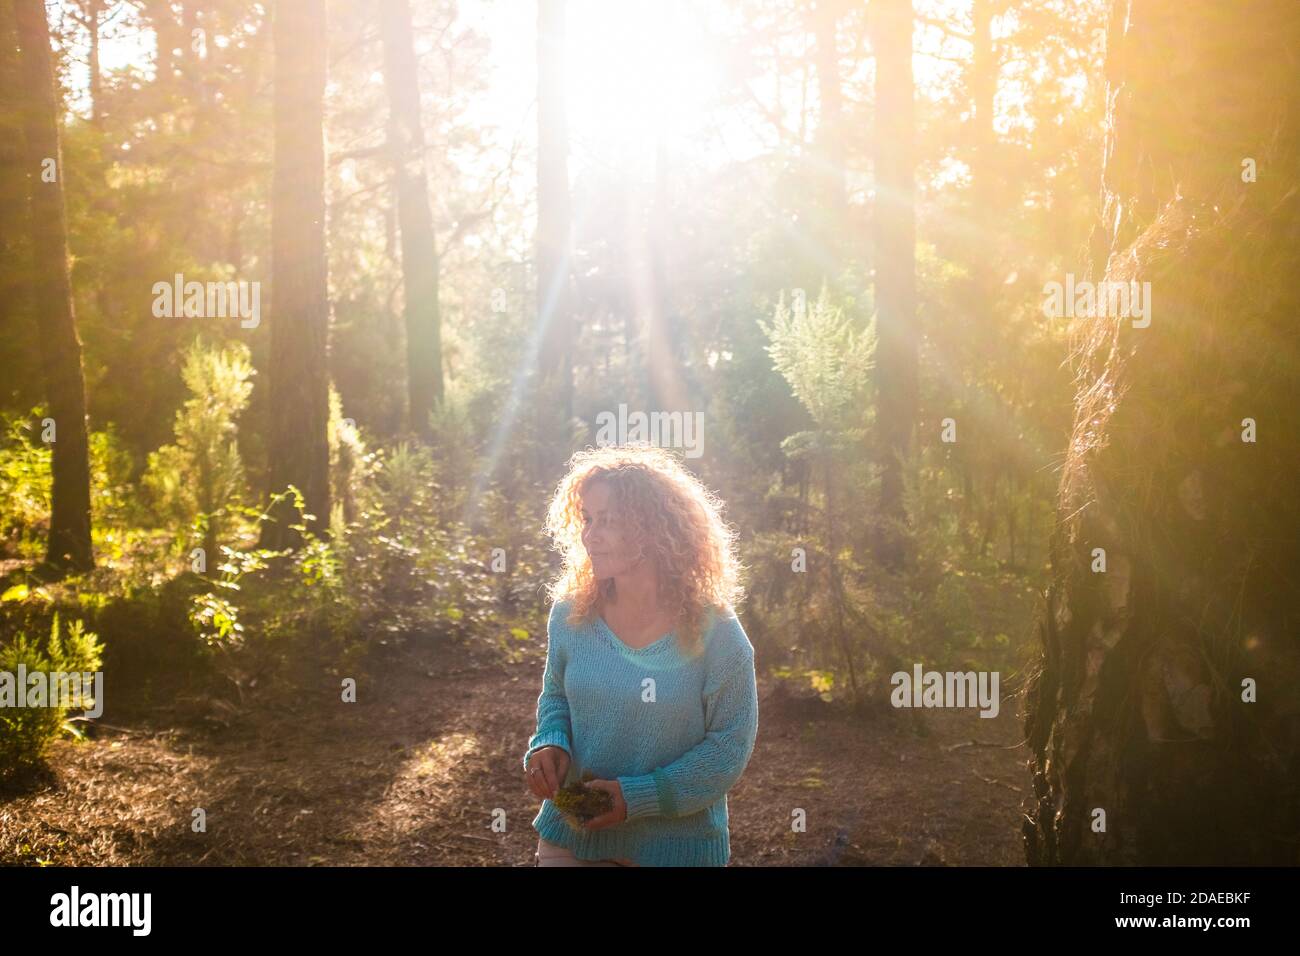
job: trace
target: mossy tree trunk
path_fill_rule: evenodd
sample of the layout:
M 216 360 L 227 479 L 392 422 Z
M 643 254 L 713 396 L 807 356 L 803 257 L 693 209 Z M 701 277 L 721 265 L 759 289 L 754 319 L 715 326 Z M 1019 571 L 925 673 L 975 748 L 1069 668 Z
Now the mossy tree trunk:
M 1294 577 L 1300 564 L 1300 437 L 1296 284 L 1300 269 L 1300 90 L 1293 77 L 1300 50 L 1300 5 L 1267 1 L 1186 0 L 1177 4 L 1116 0 L 1111 7 L 1107 43 L 1108 121 L 1101 223 L 1093 238 L 1092 280 L 1151 282 L 1147 316 L 1078 319 L 1076 419 L 1062 478 L 1052 545 L 1053 580 L 1040 626 L 1042 661 L 1028 688 L 1026 725 L 1034 790 L 1022 826 L 1030 864 L 1296 864 L 1300 858 L 1300 600 Z

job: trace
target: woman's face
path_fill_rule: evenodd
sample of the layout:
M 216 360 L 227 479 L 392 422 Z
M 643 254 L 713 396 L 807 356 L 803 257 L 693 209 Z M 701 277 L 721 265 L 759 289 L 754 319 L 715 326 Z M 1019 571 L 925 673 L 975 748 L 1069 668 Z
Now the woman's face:
M 625 533 L 625 526 L 616 512 L 612 511 L 611 493 L 608 484 L 597 480 L 589 483 L 580 495 L 583 526 L 582 540 L 591 562 L 595 579 L 600 580 L 629 573 L 639 561 L 640 551 L 635 541 L 629 540 Z

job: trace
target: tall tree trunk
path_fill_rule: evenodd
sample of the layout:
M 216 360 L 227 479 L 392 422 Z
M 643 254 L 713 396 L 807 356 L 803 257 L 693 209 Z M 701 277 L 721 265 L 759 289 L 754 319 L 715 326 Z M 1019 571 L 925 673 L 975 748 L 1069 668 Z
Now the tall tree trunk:
M 1004 478 L 1010 480 L 1022 463 L 1015 443 L 1008 447 L 1003 437 L 1006 412 L 995 397 L 989 398 L 984 385 L 996 371 L 1004 345 L 1004 325 L 999 303 L 1003 257 L 1000 209 L 1006 209 L 1007 193 L 998 172 L 997 156 L 998 142 L 994 121 L 994 110 L 1001 69 L 1001 52 L 993 39 L 993 17 L 1004 9 L 1005 0 L 973 0 L 971 7 L 972 33 L 972 57 L 965 81 L 972 109 L 968 125 L 968 155 L 971 177 L 963 245 L 969 276 L 964 294 L 964 306 L 972 331 L 969 363 L 962 376 L 963 405 L 984 435 L 976 472 L 976 493 L 991 503 L 999 494 Z M 982 555 L 997 527 L 985 525 L 981 551 Z
M 31 389 L 29 379 L 31 362 L 23 360 L 26 355 L 36 353 L 28 312 L 30 297 L 25 266 L 28 204 L 27 163 L 23 147 L 23 115 L 15 108 L 0 110 L 0 222 L 4 227 L 0 232 L 0 366 L 5 369 L 5 388 L 23 396 L 39 394 L 43 389 Z M 11 2 L 0 3 L 0 103 L 18 104 L 24 101 L 20 58 Z
M 104 7 L 104 0 L 89 0 L 85 6 L 86 24 L 89 36 L 89 87 L 91 102 L 91 122 L 98 125 L 102 118 L 102 83 L 100 59 L 100 22 Z
M 60 106 L 56 92 L 54 67 L 43 0 L 14 0 L 15 29 L 22 51 L 21 62 L 25 102 L 25 157 L 30 186 L 30 225 L 32 240 L 35 310 L 47 395 L 56 433 L 52 451 L 52 508 L 46 562 L 57 568 L 90 569 L 94 564 L 91 535 L 89 455 L 81 345 L 77 333 L 70 282 L 63 183 L 65 175 L 60 144 Z M 54 165 L 50 182 L 44 174 L 51 160 Z
M 185 44 L 184 49 L 183 80 L 186 99 L 191 106 L 193 115 L 192 133 L 199 142 L 204 141 L 212 122 L 213 113 L 217 103 L 214 97 L 217 87 L 213 78 L 221 73 L 221 65 L 214 61 L 221 48 L 215 44 L 213 35 L 214 7 L 212 0 L 182 0 L 182 20 Z
M 817 245 L 823 277 L 832 278 L 841 264 L 841 252 L 847 236 L 848 209 L 845 176 L 845 147 L 843 123 L 843 102 L 837 42 L 838 24 L 844 0 L 815 0 L 815 7 L 812 13 L 819 101 L 819 119 L 814 150 L 820 241 Z
M 330 515 L 327 342 L 329 312 L 326 276 L 323 120 L 323 95 L 326 77 L 325 0 L 278 0 L 274 8 L 275 77 L 274 164 L 272 199 L 272 309 L 270 317 L 270 438 L 268 450 L 272 494 L 283 492 L 290 483 L 301 491 L 313 531 L 327 527 Z M 291 546 L 299 539 L 290 527 L 296 517 L 288 500 L 275 507 L 263 529 L 262 546 L 276 548 Z
M 417 65 L 413 44 L 409 0 L 386 0 L 378 6 L 384 57 L 384 74 L 390 112 L 388 136 L 395 172 L 400 233 L 407 349 L 409 427 L 423 440 L 431 440 L 430 415 L 443 396 L 439 296 L 439 262 L 427 184 Z
M 540 341 L 539 370 L 544 391 L 558 402 L 567 421 L 572 414 L 572 319 L 569 293 L 571 216 L 567 163 L 568 141 L 564 73 L 565 0 L 538 0 L 538 139 L 537 306 Z M 548 409 L 544 411 L 543 423 L 549 420 Z M 552 436 L 542 433 L 545 442 Z
M 168 95 L 176 92 L 177 82 L 175 72 L 179 59 L 183 58 L 191 40 L 184 32 L 183 24 L 177 19 L 170 0 L 143 0 L 142 7 L 143 16 L 155 33 L 156 51 L 155 67 L 156 75 L 155 84 Z
M 996 266 L 990 259 L 989 240 L 997 234 L 995 214 L 998 207 L 997 183 L 994 176 L 996 139 L 994 108 L 1000 70 L 1000 55 L 994 44 L 992 29 L 994 14 L 994 0 L 972 0 L 972 56 L 967 85 L 972 107 L 970 152 L 971 184 L 970 260 L 982 318 L 992 318 L 991 276 Z
M 1044 654 L 1027 693 L 1026 726 L 1034 791 L 1022 825 L 1027 859 L 1034 864 L 1295 864 L 1300 862 L 1300 613 L 1293 573 L 1299 564 L 1300 421 L 1294 413 L 1300 367 L 1294 332 L 1300 299 L 1294 279 L 1300 270 L 1300 91 L 1292 75 L 1300 47 L 1300 6 L 1266 0 L 1164 4 L 1119 0 L 1111 4 L 1107 58 L 1109 118 L 1094 277 L 1151 283 L 1146 316 L 1081 319 L 1075 425 L 1059 490 L 1057 526 L 1052 539 L 1053 582 L 1039 627 Z M 1258 182 L 1243 182 L 1243 160 L 1258 163 Z M 1247 418 L 1257 422 L 1256 441 L 1248 441 Z
M 913 14 L 910 0 L 878 0 L 871 7 L 873 45 L 876 58 L 876 95 L 874 261 L 877 326 L 877 370 L 879 441 L 882 466 L 880 517 L 875 543 L 876 558 L 888 568 L 899 569 L 904 562 L 907 518 L 903 496 L 903 471 L 910 447 L 917 405 L 918 338 L 915 309 L 915 232 L 913 144 L 915 133 L 914 88 L 912 70 L 912 40 Z
M 684 361 L 684 345 L 682 331 L 672 307 L 667 264 L 667 247 L 669 240 L 669 214 L 667 148 L 664 132 L 660 128 L 656 140 L 655 185 L 647 233 L 648 245 L 648 315 L 646 324 L 645 365 L 644 371 L 649 399 L 655 409 L 665 411 L 687 411 L 689 397 L 682 373 Z
M 999 247 L 1000 225 L 998 211 L 1003 201 L 996 171 L 997 138 L 994 123 L 994 107 L 1000 72 L 999 54 L 993 39 L 994 0 L 973 0 L 971 9 L 972 31 L 972 57 L 965 81 L 972 111 L 968 123 L 968 158 L 971 174 L 967 222 L 963 231 L 966 263 L 969 275 L 965 306 L 976 334 L 972 338 L 972 365 L 964 374 L 965 407 L 980 414 L 981 423 L 990 435 L 995 433 L 1001 420 L 982 398 L 982 381 L 1000 345 L 997 323 L 997 298 L 1001 251 Z M 993 467 L 981 473 L 987 495 L 994 493 L 1000 469 L 1000 456 L 985 456 L 994 459 Z

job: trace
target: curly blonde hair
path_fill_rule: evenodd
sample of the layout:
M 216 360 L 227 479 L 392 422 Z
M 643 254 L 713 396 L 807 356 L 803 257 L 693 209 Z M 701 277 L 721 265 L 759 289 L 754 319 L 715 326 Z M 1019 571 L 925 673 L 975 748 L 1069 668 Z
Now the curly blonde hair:
M 595 618 L 599 598 L 613 596 L 615 580 L 597 581 L 582 541 L 581 496 L 592 481 L 607 482 L 612 504 L 625 523 L 625 533 L 640 541 L 647 559 L 653 561 L 658 573 L 660 602 L 676 614 L 679 645 L 691 654 L 700 651 L 707 611 L 713 609 L 727 615 L 742 598 L 741 567 L 736 555 L 736 533 L 721 519 L 722 502 L 672 455 L 657 446 L 633 444 L 588 448 L 573 455 L 547 510 L 546 529 L 554 548 L 563 554 L 563 569 L 547 590 L 553 602 L 573 597 L 569 623 L 589 623 Z

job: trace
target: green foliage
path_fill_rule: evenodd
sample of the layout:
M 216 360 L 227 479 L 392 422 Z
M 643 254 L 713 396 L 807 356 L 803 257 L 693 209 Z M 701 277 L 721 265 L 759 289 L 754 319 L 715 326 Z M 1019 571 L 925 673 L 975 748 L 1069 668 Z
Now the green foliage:
M 333 640 L 345 659 L 357 650 L 364 636 L 361 627 L 362 618 L 375 612 L 375 608 L 363 604 L 344 576 L 341 542 L 314 534 L 303 522 L 295 526 L 302 534 L 302 545 L 290 555 L 289 576 L 279 581 L 276 601 L 287 601 L 292 610 L 288 615 L 282 612 L 276 615 L 272 630 L 297 633 L 319 643 Z
M 770 343 L 768 349 L 774 367 L 788 382 L 794 395 L 806 408 L 821 429 L 832 430 L 847 427 L 855 418 L 874 363 L 874 331 L 870 327 L 865 331 L 858 331 L 844 311 L 833 304 L 828 289 L 824 287 L 812 307 L 786 305 L 784 293 L 780 297 L 771 326 L 760 319 L 759 324 Z
M 243 489 L 244 473 L 236 438 L 238 416 L 244 410 L 251 392 L 253 371 L 247 347 L 238 342 L 218 348 L 196 340 L 186 352 L 182 377 L 191 395 L 174 417 L 175 442 L 150 454 L 144 484 L 152 495 L 159 519 L 202 528 L 209 553 L 219 538 L 220 521 L 227 509 L 238 501 Z
M 451 388 L 440 403 L 436 404 L 431 416 L 432 447 L 437 448 L 435 479 L 443 488 L 455 488 L 473 475 L 474 457 L 481 438 L 481 432 L 468 404 L 467 397 L 460 388 Z
M 415 514 L 428 514 L 433 496 L 437 490 L 434 475 L 435 468 L 431 450 L 424 446 L 414 445 L 409 442 L 402 442 L 396 445 L 384 461 L 379 478 L 380 485 L 383 490 L 382 504 L 398 523 Z
M 147 565 L 151 574 L 116 575 L 93 590 L 82 591 L 78 596 L 80 609 L 90 616 L 95 630 L 105 644 L 106 663 L 121 685 L 130 687 L 136 700 L 153 700 L 156 693 L 165 693 L 165 688 L 183 683 L 203 673 L 205 641 L 196 627 L 193 612 L 195 596 L 210 589 L 210 582 L 189 571 L 164 580 L 156 565 Z
M 349 580 L 348 599 L 360 599 L 365 605 L 384 609 L 393 630 L 436 630 L 461 635 L 473 633 L 486 624 L 494 613 L 494 580 L 487 568 L 490 545 L 477 539 L 458 518 L 450 514 L 444 491 L 437 481 L 438 468 L 430 448 L 402 443 L 376 462 L 376 480 L 358 521 L 333 542 Z
M 26 414 L 0 419 L 0 501 L 4 501 L 4 510 L 0 514 L 0 535 L 16 539 L 23 545 L 42 545 L 51 509 L 51 445 L 41 440 L 42 424 L 48 413 L 39 405 Z M 91 473 L 91 500 L 93 524 L 98 545 L 114 530 L 121 531 L 135 516 L 135 505 L 130 486 L 131 458 L 111 427 L 100 431 L 91 431 L 88 436 Z
M 134 463 L 130 452 L 119 439 L 112 425 L 101 431 L 91 431 L 88 436 L 91 467 L 91 496 L 92 522 L 97 548 L 114 535 L 119 535 L 140 517 L 138 503 L 131 479 Z
M 357 501 L 362 489 L 373 478 L 375 454 L 368 452 L 356 422 L 343 416 L 341 396 L 331 384 L 329 395 L 330 408 L 328 434 L 330 453 L 330 467 L 332 498 L 337 515 L 330 515 L 331 524 L 355 520 L 357 512 Z
M 92 673 L 100 670 L 103 648 L 95 634 L 85 630 L 82 621 L 76 620 L 63 634 L 57 613 L 53 618 L 46 648 L 43 652 L 38 641 L 21 632 L 8 644 L 0 648 L 0 671 L 12 675 L 16 683 L 19 666 L 23 666 L 29 676 L 32 672 L 79 674 Z M 57 706 L 0 706 L 0 779 L 18 769 L 35 764 L 44 758 L 50 745 L 64 728 L 73 729 L 66 721 L 70 708 L 66 699 L 61 699 Z M 80 704 L 89 710 L 96 704 L 83 683 Z
M 215 583 L 217 590 L 206 591 L 193 597 L 190 620 L 200 637 L 208 647 L 233 647 L 243 643 L 244 627 L 240 620 L 240 611 L 234 597 L 242 588 L 244 579 L 249 575 L 264 570 L 275 553 L 268 550 L 238 551 L 222 544 L 219 548 L 225 559 L 217 568 L 220 576 Z
M 335 504 L 328 535 L 307 533 L 292 555 L 251 550 L 261 514 L 241 507 L 245 479 L 265 476 L 266 394 L 252 394 L 248 349 L 189 342 L 229 319 L 161 319 L 150 310 L 151 285 L 183 272 L 187 281 L 267 279 L 272 145 L 270 101 L 259 93 L 271 51 L 263 4 L 220 6 L 207 26 L 229 44 L 102 71 L 100 112 L 93 124 L 71 111 L 62 126 L 72 285 L 92 420 L 93 530 L 104 576 L 87 582 L 74 600 L 120 659 L 165 670 L 299 636 L 350 650 L 402 633 L 481 641 L 510 657 L 533 649 L 515 631 L 538 634 L 539 592 L 555 566 L 536 530 L 561 462 L 600 409 L 653 407 L 645 340 L 635 323 L 646 291 L 662 296 L 686 403 L 706 413 L 708 446 L 697 466 L 747 535 L 756 617 L 805 675 L 824 675 L 829 696 L 844 694 L 846 655 L 870 668 L 883 648 L 964 652 L 1016 631 L 989 593 L 991 584 L 1019 593 L 1040 574 L 1052 508 L 1053 454 L 1065 445 L 1070 413 L 1060 330 L 1040 321 L 1037 288 L 1073 260 L 1093 221 L 1103 97 L 1092 32 L 1105 21 L 1101 0 L 1027 6 L 1000 22 L 998 45 L 1017 66 L 1017 95 L 986 143 L 964 69 L 925 79 L 917 89 L 919 435 L 933 435 L 940 417 L 957 417 L 965 440 L 953 447 L 922 439 L 905 471 L 916 561 L 903 575 L 885 582 L 859 548 L 870 521 L 878 465 L 868 451 L 875 335 L 867 320 L 874 262 L 860 226 L 871 209 L 867 140 L 842 137 L 850 228 L 826 199 L 821 144 L 809 155 L 803 132 L 737 161 L 685 143 L 656 209 L 672 239 L 663 249 L 662 288 L 645 289 L 628 237 L 641 199 L 621 164 L 588 163 L 574 179 L 574 305 L 582 320 L 573 341 L 573 419 L 560 399 L 520 385 L 535 366 L 535 276 L 530 273 L 530 197 L 511 188 L 502 135 L 474 109 L 488 75 L 487 41 L 457 19 L 450 0 L 435 0 L 415 29 L 431 42 L 421 81 L 430 125 L 427 160 L 439 229 L 439 302 L 447 399 L 434 411 L 432 447 L 402 444 L 406 388 L 397 215 L 383 202 L 391 164 L 368 151 L 374 116 L 386 109 L 380 46 L 361 46 L 332 64 L 328 137 L 358 146 L 326 170 L 330 223 L 330 474 Z M 6 552 L 39 559 L 49 519 L 50 453 L 40 436 L 42 379 L 24 230 L 1 222 L 0 367 L 7 371 L 0 424 L 0 532 Z M 735 25 L 765 75 L 755 89 L 797 89 L 806 63 L 779 53 L 805 44 L 801 16 Z M 841 20 L 846 78 L 862 67 L 861 17 Z M 341 38 L 369 28 L 369 9 L 344 4 L 332 30 Z M 210 581 L 177 570 L 195 542 L 185 531 L 203 535 Z M 846 131 L 871 112 L 867 89 L 845 85 Z M 778 289 L 822 284 L 817 301 L 769 309 Z M 2 603 L 7 614 L 49 612 L 36 588 Z M 971 214 L 980 193 L 1001 213 L 995 229 Z M 63 4 L 63 36 L 84 39 L 84 24 Z M 790 548 L 808 551 L 809 574 L 791 573 Z M 246 337 L 263 368 L 266 327 Z M 489 569 L 494 547 L 507 555 L 503 572 Z M 113 30 L 143 29 L 129 17 Z
M 36 408 L 27 416 L 11 418 L 5 421 L 3 442 L 0 446 L 0 498 L 5 504 L 4 517 L 5 533 L 24 535 L 49 519 L 51 486 L 51 449 L 39 441 L 39 430 L 33 426 L 42 419 L 41 409 Z

